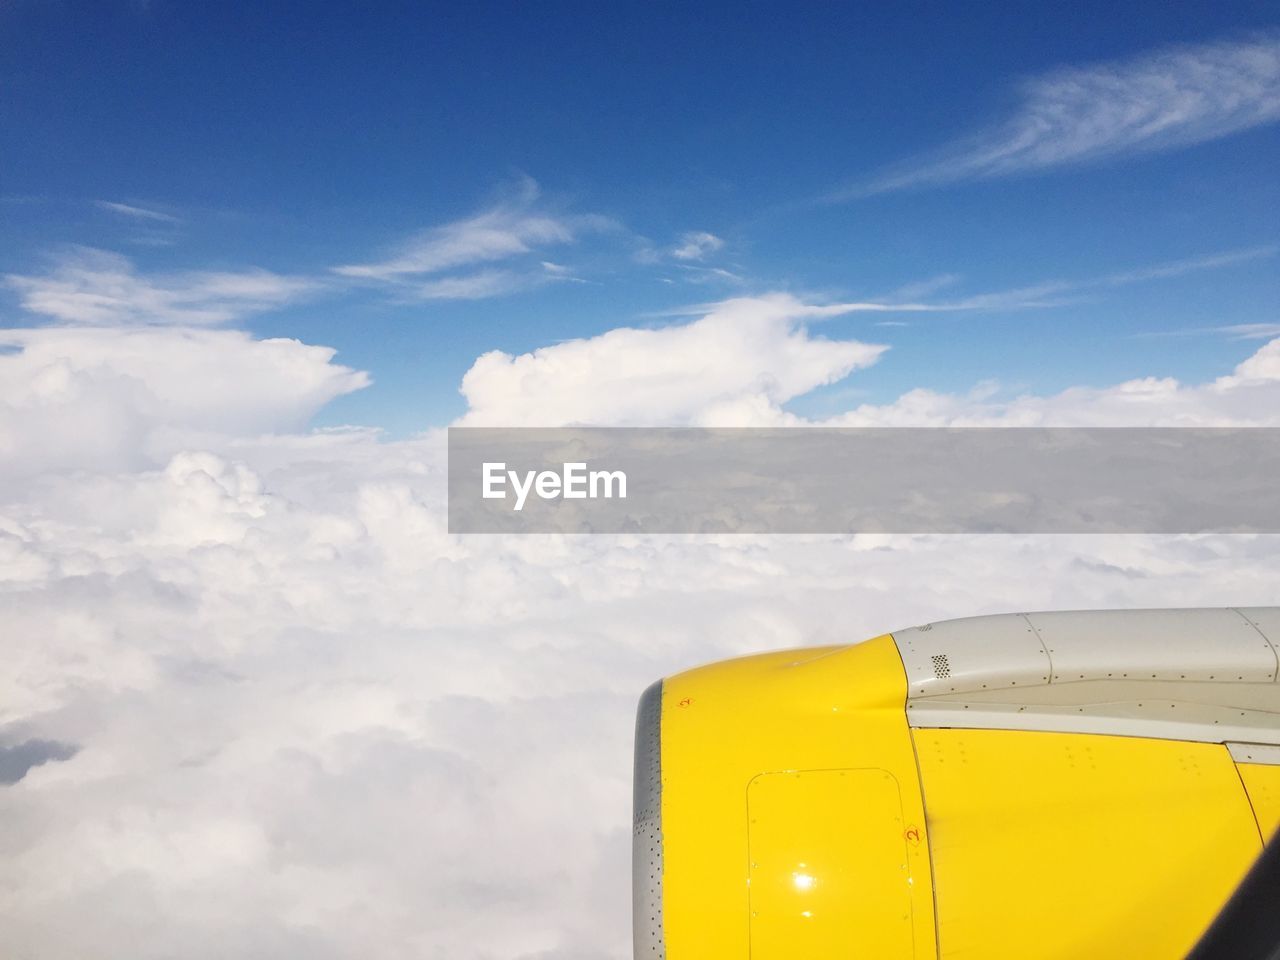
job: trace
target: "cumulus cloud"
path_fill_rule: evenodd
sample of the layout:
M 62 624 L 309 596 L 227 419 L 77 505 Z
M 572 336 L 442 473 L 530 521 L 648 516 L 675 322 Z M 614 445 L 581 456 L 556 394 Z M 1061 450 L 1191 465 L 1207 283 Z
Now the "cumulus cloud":
M 284 957 L 485 960 L 623 960 L 629 956 L 630 749 L 635 698 L 651 679 L 708 660 L 786 646 L 849 642 L 925 620 L 1007 610 L 1073 607 L 1255 603 L 1271 594 L 1280 571 L 1280 537 L 452 537 L 445 530 L 445 449 L 441 431 L 393 444 L 368 431 L 302 432 L 307 410 L 365 382 L 323 348 L 220 331 L 55 330 L 21 332 L 0 383 L 16 385 L 0 407 L 0 434 L 14 437 L 26 422 L 75 424 L 88 435 L 97 396 L 143 430 L 43 457 L 35 446 L 0 458 L 3 479 L 29 456 L 35 476 L 0 484 L 0 589 L 6 621 L 0 688 L 0 749 L 23 747 L 0 785 L 0 908 L 9 953 L 55 960 L 124 952 L 138 960 Z M 774 297 L 724 303 L 682 327 L 625 331 L 482 366 L 471 412 L 495 423 L 533 406 L 540 419 L 589 419 L 631 423 L 646 407 L 669 422 L 755 422 L 791 395 L 875 359 L 881 348 L 814 337 L 802 325 L 841 309 Z M 1204 385 L 1176 386 L 1131 415 L 1145 423 L 1280 383 L 1280 340 Z M 1051 402 L 1113 417 L 1101 398 L 1142 390 L 1125 384 Z M 180 444 L 140 442 L 159 422 Z M 740 342 L 741 376 L 716 359 Z M 113 444 L 152 453 L 112 458 L 102 452 Z M 996 401 L 976 396 L 954 400 L 958 408 Z
M 1003 123 L 925 157 L 904 164 L 842 195 L 846 197 L 974 179 L 984 179 L 1121 156 L 1166 150 L 1220 138 L 1280 119 L 1280 36 L 1270 33 L 1247 39 L 1168 48 L 1128 59 L 1058 70 L 1022 83 L 1018 109 Z
M 59 257 L 50 272 L 37 275 L 6 275 L 4 285 L 17 292 L 24 310 L 64 323 L 95 325 L 171 325 L 206 326 L 223 324 L 291 302 L 314 291 L 316 284 L 305 278 L 286 276 L 258 269 L 237 272 L 191 271 L 147 276 L 138 273 L 130 260 L 120 254 L 80 246 Z
M 1265 387 L 1280 381 L 1280 338 L 1269 342 L 1250 357 L 1237 366 L 1233 374 L 1222 377 L 1213 382 L 1211 389 L 1219 395 L 1241 387 Z
M 535 181 L 525 178 L 516 186 L 515 195 L 469 217 L 423 231 L 387 258 L 369 263 L 342 265 L 332 271 L 344 277 L 388 282 L 420 280 L 424 277 L 453 269 L 532 256 L 536 251 L 571 243 L 583 234 L 612 229 L 613 223 L 603 216 L 591 214 L 567 215 L 539 207 L 540 191 Z M 447 289 L 450 283 L 458 285 L 470 283 L 471 296 L 484 295 L 475 279 L 486 274 L 472 274 L 470 278 L 463 276 L 428 282 L 418 288 L 429 299 L 432 290 Z M 496 293 L 509 292 L 505 287 L 494 287 Z
M 332 362 L 336 351 L 287 339 L 258 340 L 243 331 L 161 328 L 50 328 L 0 331 L 0 458 L 6 465 L 0 476 L 0 485 L 58 467 L 101 470 L 131 469 L 155 463 L 177 447 L 206 435 L 242 436 L 302 430 L 317 410 L 335 398 L 368 385 L 368 376 Z
M 810 306 L 786 294 L 724 301 L 693 322 L 657 329 L 619 328 L 593 338 L 562 343 L 519 356 L 496 351 L 481 356 L 462 379 L 462 392 L 469 404 L 462 425 L 557 425 L 582 422 L 622 425 L 704 425 L 774 423 L 783 418 L 780 404 L 874 362 L 887 348 L 852 340 L 834 341 L 812 335 L 804 321 L 847 313 L 860 305 Z

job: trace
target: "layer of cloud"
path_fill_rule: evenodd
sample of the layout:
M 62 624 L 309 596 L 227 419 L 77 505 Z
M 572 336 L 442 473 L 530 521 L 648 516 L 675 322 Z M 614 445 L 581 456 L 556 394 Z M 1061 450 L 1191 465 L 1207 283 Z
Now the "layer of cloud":
M 513 960 L 629 957 L 630 750 L 635 697 L 651 679 L 702 661 L 787 646 L 847 642 L 926 620 L 1000 610 L 1085 606 L 1252 603 L 1269 594 L 1280 568 L 1276 538 L 529 538 L 451 538 L 444 533 L 443 449 L 438 439 L 396 444 L 309 439 L 281 448 L 178 455 L 166 468 L 127 476 L 60 477 L 3 507 L 7 670 L 0 680 L 0 728 L 79 746 L 75 756 L 35 767 L 0 793 L 0 908 L 13 954 L 68 960 L 119 947 L 140 960 L 284 957 Z
M 1009 609 L 1264 603 L 1280 576 L 1280 537 L 452 537 L 445 532 L 446 449 L 440 432 L 392 444 L 367 431 L 279 434 L 316 405 L 364 382 L 323 348 L 214 331 L 56 329 L 22 333 L 0 379 L 16 386 L 0 408 L 0 436 L 61 419 L 88 438 L 105 396 L 125 420 L 150 421 L 162 406 L 169 442 L 142 444 L 135 433 L 110 434 L 102 449 L 83 442 L 0 458 L 0 596 L 7 614 L 0 688 L 0 745 L 55 744 L 22 753 L 0 793 L 0 909 L 9 953 L 58 960 L 125 952 L 136 959 L 306 956 L 326 960 L 622 960 L 629 957 L 630 758 L 634 700 L 650 680 L 700 662 L 779 647 L 850 642 L 913 623 Z M 875 358 L 880 348 L 811 336 L 802 325 L 841 310 L 780 296 L 723 303 L 684 327 L 623 331 L 517 358 L 496 358 L 475 410 L 496 423 L 531 405 L 546 419 L 634 422 L 647 407 L 654 422 L 787 422 L 783 398 Z M 1190 412 L 1267 420 L 1280 410 L 1280 339 L 1203 385 L 1148 381 L 1007 401 L 979 392 L 932 406 L 904 396 L 893 416 L 917 424 L 1003 416 L 1041 404 L 1082 421 L 1179 422 Z M 743 376 L 717 366 L 716 355 L 746 341 Z M 12 482 L 15 463 L 39 460 L 38 475 Z M 67 406 L 82 382 L 84 404 Z
M 152 275 L 139 274 L 128 257 L 94 248 L 77 247 L 58 257 L 50 272 L 38 275 L 6 275 L 4 285 L 17 292 L 24 310 L 61 323 L 110 326 L 131 325 L 159 325 L 212 326 L 231 322 L 299 300 L 317 290 L 315 282 L 302 277 L 286 276 L 259 269 L 240 271 L 192 271 Z
M 1126 155 L 1172 149 L 1200 143 L 1280 120 L 1280 37 L 1273 33 L 1247 39 L 1169 48 L 1130 59 L 1058 70 L 1023 83 L 1019 108 L 1005 123 L 938 151 L 935 155 L 911 161 L 843 195 L 847 197 L 974 179 L 985 179 Z

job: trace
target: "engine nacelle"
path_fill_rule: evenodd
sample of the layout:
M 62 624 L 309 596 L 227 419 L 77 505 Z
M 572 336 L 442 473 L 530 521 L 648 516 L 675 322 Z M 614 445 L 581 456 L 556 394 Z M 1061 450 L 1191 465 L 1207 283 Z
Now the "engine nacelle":
M 1280 608 L 1009 614 L 925 625 L 856 644 L 753 656 L 702 667 L 657 682 L 641 699 L 637 725 L 633 899 L 636 960 L 875 960 L 1183 957 L 1230 895 L 1280 821 Z

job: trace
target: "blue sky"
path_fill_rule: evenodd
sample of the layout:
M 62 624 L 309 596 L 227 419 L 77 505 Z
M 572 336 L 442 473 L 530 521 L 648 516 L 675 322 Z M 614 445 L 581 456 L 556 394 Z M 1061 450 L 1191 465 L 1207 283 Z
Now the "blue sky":
M 45 323 L 193 323 L 230 325 L 337 347 L 340 361 L 372 373 L 374 386 L 331 403 L 317 422 L 376 424 L 398 435 L 447 422 L 465 409 L 457 385 L 478 355 L 496 348 L 513 354 L 619 327 L 680 323 L 693 304 L 782 290 L 814 302 L 862 302 L 927 310 L 860 310 L 814 324 L 815 333 L 890 345 L 879 363 L 790 404 L 814 416 L 921 387 L 961 391 L 987 380 L 1040 393 L 1143 376 L 1210 379 L 1280 332 L 1280 177 L 1280 4 L 872 5 L 645 5 L 628 11 L 588 4 L 435 5 L 47 3 L 19 1 L 0 10 L 0 272 L 6 276 L 0 322 L 13 327 Z

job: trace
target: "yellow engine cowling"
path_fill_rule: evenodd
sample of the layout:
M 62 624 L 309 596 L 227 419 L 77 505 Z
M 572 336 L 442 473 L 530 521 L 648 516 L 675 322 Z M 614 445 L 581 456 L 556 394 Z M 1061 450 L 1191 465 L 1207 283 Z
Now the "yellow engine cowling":
M 1280 726 L 1274 658 L 1270 677 L 1239 674 L 1229 691 L 1196 696 L 1248 701 L 1254 754 L 1242 755 L 1240 744 L 1194 739 L 1200 727 L 1221 729 L 1211 705 L 1161 706 L 1179 719 L 1165 722 L 1145 698 L 1126 716 L 1132 687 L 1108 686 L 1106 677 L 1056 678 L 1047 645 L 1041 681 L 992 664 L 968 622 L 949 633 L 941 623 L 927 642 L 902 632 L 857 644 L 754 656 L 694 669 L 657 683 L 643 697 L 637 729 L 635 886 L 635 958 L 682 960 L 901 960 L 944 957 L 989 960 L 1183 958 L 1253 861 L 1280 812 L 1280 749 L 1266 744 Z M 1160 667 L 1134 695 L 1177 693 Z M 1110 618 L 1127 630 L 1139 621 Z M 1063 624 L 1045 619 L 1045 634 Z M 970 707 L 978 722 L 964 726 Z

